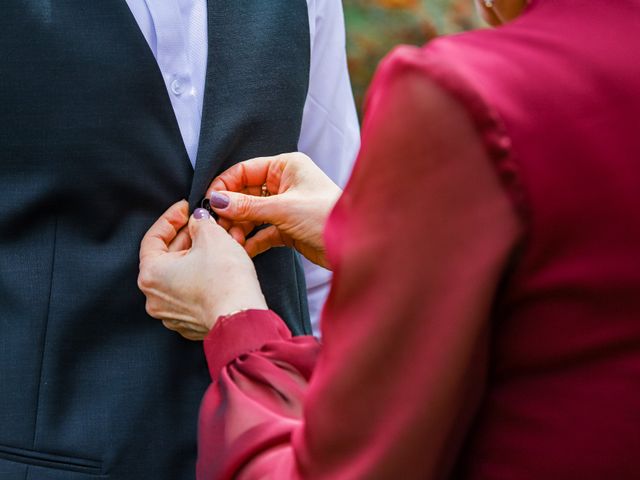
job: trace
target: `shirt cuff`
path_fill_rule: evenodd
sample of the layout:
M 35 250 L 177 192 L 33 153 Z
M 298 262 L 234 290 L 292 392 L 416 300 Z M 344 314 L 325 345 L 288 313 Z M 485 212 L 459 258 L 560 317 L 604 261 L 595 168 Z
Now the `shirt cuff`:
M 292 335 L 283 320 L 274 312 L 270 310 L 246 310 L 228 316 L 220 317 L 205 339 L 203 345 L 211 377 L 213 381 L 217 380 L 222 369 L 239 356 L 259 349 L 269 342 L 290 339 Z

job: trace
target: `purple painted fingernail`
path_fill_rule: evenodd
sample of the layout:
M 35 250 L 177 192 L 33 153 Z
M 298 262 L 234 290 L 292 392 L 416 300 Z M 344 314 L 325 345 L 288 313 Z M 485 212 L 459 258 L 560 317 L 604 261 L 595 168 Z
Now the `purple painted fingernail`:
M 223 194 L 216 192 L 212 192 L 210 199 L 210 203 L 212 207 L 219 209 L 224 209 L 229 206 L 230 201 L 229 197 Z
M 209 213 L 206 209 L 202 208 L 198 208 L 194 211 L 193 215 L 196 220 L 200 220 L 205 219 L 210 217 Z

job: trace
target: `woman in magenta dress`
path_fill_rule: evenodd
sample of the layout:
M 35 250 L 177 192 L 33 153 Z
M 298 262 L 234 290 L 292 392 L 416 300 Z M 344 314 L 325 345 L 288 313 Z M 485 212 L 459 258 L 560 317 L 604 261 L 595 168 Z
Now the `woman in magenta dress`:
M 343 194 L 300 153 L 251 160 L 226 172 L 212 183 L 212 203 L 224 229 L 199 209 L 189 221 L 189 236 L 179 232 L 189 219 L 185 202 L 174 205 L 151 229 L 142 244 L 140 285 L 148 298 L 148 313 L 189 338 L 205 337 L 204 348 L 213 381 L 203 400 L 200 420 L 198 478 L 426 479 L 640 479 L 640 3 L 636 0 L 494 0 L 480 5 L 489 21 L 501 27 L 440 38 L 421 48 L 399 47 L 381 64 L 368 96 L 361 151 L 352 177 Z M 322 345 L 310 337 L 292 338 L 280 318 L 266 306 L 249 256 L 285 244 L 334 271 L 334 286 L 324 312 Z M 271 224 L 250 238 L 247 233 L 263 222 Z

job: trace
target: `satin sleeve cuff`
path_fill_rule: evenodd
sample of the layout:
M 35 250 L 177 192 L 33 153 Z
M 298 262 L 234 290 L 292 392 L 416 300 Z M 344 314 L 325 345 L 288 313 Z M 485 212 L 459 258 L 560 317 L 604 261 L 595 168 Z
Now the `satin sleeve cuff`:
M 210 374 L 213 381 L 217 380 L 223 368 L 239 356 L 259 349 L 269 342 L 281 340 L 287 340 L 292 337 L 290 332 L 283 320 L 274 312 L 270 310 L 246 310 L 228 316 L 220 317 L 205 339 L 203 344 Z

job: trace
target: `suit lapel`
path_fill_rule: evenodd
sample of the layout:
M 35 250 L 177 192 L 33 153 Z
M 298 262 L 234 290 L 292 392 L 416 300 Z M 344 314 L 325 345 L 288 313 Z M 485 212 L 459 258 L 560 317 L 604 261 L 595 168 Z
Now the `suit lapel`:
M 262 0 L 242 1 L 208 0 L 208 56 L 199 147 L 189 202 L 192 209 L 198 207 L 210 182 L 221 170 L 235 163 L 259 155 L 264 156 L 296 150 L 309 73 L 309 39 L 307 5 L 305 0 Z
M 224 152 L 216 152 L 215 146 L 220 144 L 220 133 L 215 125 L 216 107 L 221 105 L 216 98 L 216 88 L 229 88 L 229 85 L 224 86 L 225 78 L 220 70 L 221 55 L 224 55 L 224 50 L 229 40 L 221 36 L 219 23 L 223 13 L 218 10 L 224 9 L 224 2 L 218 2 L 214 0 L 208 0 L 207 17 L 208 41 L 208 49 L 200 136 L 197 157 L 192 185 L 189 198 L 190 210 L 199 207 L 208 186 L 221 162 L 219 155 Z

